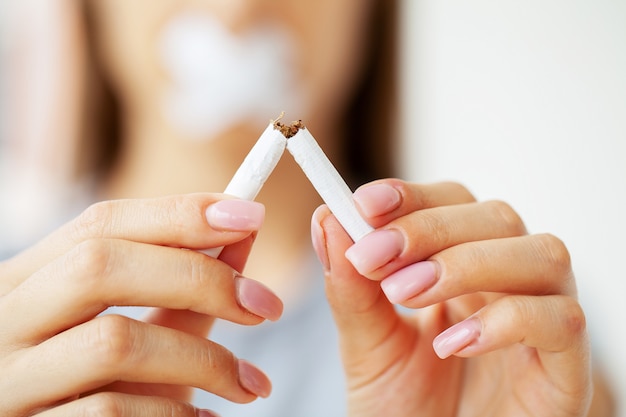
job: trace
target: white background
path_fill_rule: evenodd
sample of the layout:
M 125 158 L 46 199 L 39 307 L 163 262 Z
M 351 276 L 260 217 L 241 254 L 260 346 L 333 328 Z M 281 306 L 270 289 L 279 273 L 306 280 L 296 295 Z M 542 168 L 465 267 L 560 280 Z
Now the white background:
M 586 311 L 596 357 L 608 371 L 616 389 L 616 396 L 626 399 L 626 278 L 621 262 L 626 258 L 626 32 L 626 2 L 618 0 L 472 0 L 405 0 L 402 22 L 405 34 L 403 75 L 405 86 L 403 122 L 405 149 L 401 156 L 405 175 L 419 181 L 457 180 L 467 185 L 479 199 L 505 199 L 521 214 L 531 232 L 551 232 L 566 241 L 572 255 L 582 304 Z M 626 413 L 622 404 L 620 417 Z

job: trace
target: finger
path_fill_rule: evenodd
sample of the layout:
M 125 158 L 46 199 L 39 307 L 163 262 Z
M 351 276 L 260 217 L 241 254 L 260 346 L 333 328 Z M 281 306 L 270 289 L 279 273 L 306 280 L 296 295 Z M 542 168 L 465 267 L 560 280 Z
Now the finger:
M 153 199 L 105 201 L 92 205 L 79 216 L 46 238 L 38 244 L 21 253 L 2 266 L 6 275 L 12 277 L 13 288 L 44 265 L 84 241 L 96 238 L 107 238 L 128 240 L 158 245 L 196 249 L 204 249 L 229 245 L 239 241 L 258 229 L 263 219 L 264 211 L 260 203 L 232 199 L 222 194 L 197 194 L 173 196 Z
M 100 416 L 155 417 L 217 417 L 217 415 L 207 410 L 200 410 L 187 403 L 172 400 L 160 397 L 151 397 L 109 392 L 102 392 L 81 398 L 36 414 L 37 417 L 67 417 Z
M 216 319 L 214 316 L 203 314 L 188 310 L 176 310 L 164 308 L 150 308 L 141 319 L 144 322 L 181 331 L 193 335 L 200 337 L 207 337 Z
M 248 259 L 253 244 L 258 233 L 254 232 L 248 236 L 241 240 L 233 243 L 225 247 L 224 248 L 218 258 L 221 261 L 231 266 L 235 270 L 241 273 L 243 272 Z
M 362 353 L 371 352 L 372 348 L 378 345 L 390 335 L 392 329 L 397 325 L 399 318 L 392 306 L 383 295 L 377 282 L 365 279 L 357 273 L 343 255 L 345 249 L 351 244 L 351 240 L 342 227 L 326 206 L 320 206 L 313 215 L 312 226 L 312 234 L 315 247 L 321 260 L 325 265 L 326 292 L 340 336 L 342 352 L 345 362 L 360 359 Z
M 444 182 L 432 184 L 415 184 L 396 179 L 383 179 L 366 184 L 358 188 L 354 194 L 354 200 L 360 212 L 373 227 L 380 227 L 399 217 L 401 217 L 418 210 L 450 205 L 475 202 L 475 198 L 466 188 L 459 184 L 451 182 Z
M 381 287 L 390 301 L 412 308 L 420 308 L 460 296 L 480 292 L 492 292 L 536 295 L 565 294 L 576 297 L 576 287 L 569 253 L 562 241 L 552 235 L 543 234 L 473 242 L 452 247 L 436 254 L 427 261 L 415 263 L 399 270 L 385 278 L 381 283 Z
M 187 310 L 174 310 L 162 308 L 153 308 L 144 319 L 146 322 L 175 329 L 198 336 L 206 337 L 210 330 L 214 321 L 215 317 Z M 239 272 L 242 272 L 247 260 L 247 255 L 250 250 L 257 233 L 253 234 L 239 242 L 225 247 L 220 256 L 219 259 L 232 267 Z M 279 310 L 282 311 L 282 301 Z
M 584 314 L 578 302 L 569 296 L 560 295 L 536 296 L 513 295 L 503 297 L 484 307 L 470 318 L 448 329 L 435 340 L 436 349 L 444 358 L 453 353 L 467 357 L 482 354 L 518 343 L 549 352 L 559 352 L 578 351 L 585 332 L 585 319 Z M 471 340 L 454 346 L 444 343 L 452 341 L 450 336 L 457 334 L 464 329 Z
M 433 345 L 437 354 L 443 358 L 453 355 L 468 357 L 481 355 L 518 344 L 537 349 L 542 371 L 547 373 L 558 387 L 568 392 L 586 388 L 574 385 L 579 381 L 589 381 L 589 368 L 579 364 L 588 363 L 589 350 L 584 314 L 578 302 L 571 297 L 562 295 L 540 296 L 526 296 L 520 295 L 503 297 L 488 305 L 466 320 L 453 326 L 435 338 Z M 534 355 L 519 355 L 520 360 L 534 360 Z
M 198 336 L 205 337 L 209 332 L 214 322 L 215 317 L 187 310 L 174 310 L 162 308 L 153 308 L 143 320 L 150 323 L 175 329 Z M 220 261 L 224 262 L 240 273 L 243 271 L 247 259 L 247 255 L 250 251 L 253 242 L 257 233 L 253 233 L 249 236 L 241 241 L 228 246 L 224 248 L 219 257 Z M 282 312 L 282 302 L 280 308 Z
M 193 251 L 144 244 L 120 240 L 88 240 L 79 245 L 66 256 L 56 260 L 0 300 L 0 318 L 7 340 L 12 340 L 16 343 L 35 344 L 61 331 L 90 319 L 111 305 L 124 305 L 155 306 L 181 310 L 189 310 L 245 324 L 258 324 L 265 318 L 276 320 L 282 312 L 282 302 L 268 289 L 260 283 L 243 277 L 236 271 L 224 263 Z
M 259 396 L 267 397 L 272 385 L 263 373 L 245 361 L 239 360 L 223 347 L 208 340 L 181 332 L 132 320 L 123 316 L 107 315 L 73 328 L 46 341 L 40 345 L 23 350 L 2 368 L 5 377 L 0 382 L 4 398 L 10 398 L 13 405 L 7 409 L 16 409 L 34 404 L 39 407 L 55 403 L 60 399 L 95 390 L 116 381 L 191 386 L 199 388 L 239 403 L 250 402 Z
M 442 250 L 467 242 L 518 236 L 526 234 L 525 226 L 515 211 L 505 203 L 496 201 L 491 202 L 463 204 L 420 210 L 399 218 L 365 236 L 346 251 L 346 256 L 361 274 L 371 279 L 379 280 L 407 265 L 424 260 Z

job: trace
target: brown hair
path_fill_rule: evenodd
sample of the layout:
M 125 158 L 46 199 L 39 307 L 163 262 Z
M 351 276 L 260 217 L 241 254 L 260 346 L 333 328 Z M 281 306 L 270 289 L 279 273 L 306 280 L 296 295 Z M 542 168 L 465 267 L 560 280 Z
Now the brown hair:
M 354 187 L 377 178 L 390 177 L 394 175 L 392 159 L 394 151 L 395 138 L 397 87 L 397 0 L 380 0 L 375 3 L 371 18 L 364 69 L 354 93 L 346 109 L 341 128 L 344 139 L 340 152 L 344 161 L 346 179 Z M 82 1 L 88 45 L 89 63 L 85 122 L 83 146 L 80 153 L 84 157 L 83 168 L 98 174 L 104 174 L 111 168 L 119 149 L 123 113 L 119 102 L 105 76 L 96 51 L 96 21 L 89 1 Z
M 378 178 L 391 177 L 395 175 L 393 163 L 394 148 L 396 144 L 397 106 L 397 58 L 398 54 L 397 41 L 398 2 L 394 0 L 383 0 L 377 2 L 374 8 L 368 42 L 369 46 L 363 76 L 347 109 L 345 117 L 344 147 L 341 151 L 349 174 L 349 181 L 353 187 Z
M 122 131 L 122 113 L 121 104 L 106 76 L 96 45 L 97 22 L 91 1 L 81 1 L 85 34 L 87 41 L 87 59 L 85 96 L 83 101 L 85 105 L 82 126 L 83 135 L 79 152 L 82 158 L 78 166 L 79 172 L 97 176 L 106 174 L 112 167 L 120 147 Z

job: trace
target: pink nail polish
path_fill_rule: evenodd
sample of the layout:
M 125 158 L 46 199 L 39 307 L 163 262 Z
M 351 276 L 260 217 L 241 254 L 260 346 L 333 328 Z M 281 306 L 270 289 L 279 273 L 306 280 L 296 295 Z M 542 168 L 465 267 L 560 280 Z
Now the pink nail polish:
M 238 302 L 242 307 L 256 315 L 272 321 L 278 320 L 282 314 L 283 308 L 283 303 L 274 293 L 258 281 L 243 277 L 237 277 L 235 282 Z
M 381 282 L 381 286 L 389 301 L 393 303 L 401 303 L 419 294 L 434 285 L 437 279 L 438 271 L 437 263 L 430 261 L 425 261 L 410 265 L 390 275 Z
M 470 318 L 455 325 L 449 328 L 436 337 L 433 342 L 433 347 L 437 355 L 442 359 L 444 359 L 462 350 L 477 340 L 481 333 L 482 327 L 480 321 L 476 318 Z
M 271 392 L 271 383 L 268 377 L 261 371 L 253 365 L 244 360 L 239 360 L 239 381 L 242 387 L 253 394 L 267 399 Z
M 330 264 L 326 248 L 326 244 L 325 239 L 324 232 L 317 218 L 317 210 L 313 215 L 311 223 L 311 229 L 312 245 L 316 254 L 318 258 L 322 264 L 325 272 L 330 271 Z
M 361 212 L 368 217 L 374 217 L 386 214 L 398 207 L 401 201 L 401 196 L 398 190 L 384 183 L 376 183 L 378 184 L 366 185 L 361 187 L 356 190 L 353 197 Z
M 346 257 L 352 264 L 358 272 L 364 275 L 370 273 L 383 266 L 402 253 L 404 246 L 404 237 L 399 231 L 390 229 L 391 230 L 379 230 L 372 232 L 361 239 L 348 249 L 345 254 Z
M 265 209 L 262 204 L 252 201 L 232 199 L 221 200 L 209 206 L 206 211 L 206 217 L 210 226 L 215 229 L 225 231 L 254 231 L 260 229 L 264 219 Z

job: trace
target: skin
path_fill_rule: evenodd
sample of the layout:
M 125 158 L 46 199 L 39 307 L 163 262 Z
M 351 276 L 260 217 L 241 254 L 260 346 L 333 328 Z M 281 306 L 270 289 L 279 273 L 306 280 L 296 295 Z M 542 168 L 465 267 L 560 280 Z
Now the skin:
M 39 415 L 43 417 L 84 415 L 87 411 L 136 416 L 197 415 L 200 411 L 189 405 L 192 385 L 241 403 L 270 393 L 271 385 L 265 376 L 238 361 L 228 350 L 204 340 L 216 317 L 251 326 L 280 316 L 282 305 L 273 292 L 260 285 L 249 287 L 246 301 L 238 291 L 239 273 L 247 263 L 246 275 L 262 281 L 290 304 L 296 304 L 307 288 L 291 278 L 310 253 L 309 218 L 320 201 L 295 163 L 284 159 L 258 199 L 267 205 L 263 234 L 257 239 L 259 225 L 234 232 L 208 225 L 204 210 L 226 196 L 214 194 L 179 195 L 200 190 L 222 190 L 263 127 L 242 123 L 205 142 L 189 142 L 165 122 L 156 103 L 170 81 L 158 62 L 154 41 L 165 18 L 185 6 L 220 17 L 236 33 L 260 18 L 284 25 L 304 51 L 297 62 L 302 82 L 311 93 L 308 114 L 299 115 L 317 132 L 331 155 L 337 142 L 335 112 L 347 100 L 357 70 L 368 7 L 355 0 L 338 3 L 328 0 L 315 3 L 254 1 L 238 2 L 157 0 L 148 9 L 130 1 L 93 2 L 100 43 L 95 46 L 125 111 L 120 154 L 117 163 L 98 186 L 97 194 L 103 202 L 95 205 L 42 242 L 0 265 L 0 304 L 5 332 L 0 336 L 0 366 L 3 370 L 0 409 L 7 416 Z M 147 305 L 157 308 L 140 322 L 120 317 L 97 317 L 108 305 Z M 65 40 L 85 31 L 75 2 L 62 9 L 68 14 Z M 192 250 L 226 246 L 217 261 Z M 68 46 L 63 62 L 86 53 L 79 42 Z M 64 101 L 81 100 L 81 91 L 61 97 L 57 109 L 67 109 Z M 324 32 L 313 22 L 323 19 L 327 24 Z M 250 380 L 241 377 L 241 366 L 249 371 Z M 248 261 L 252 240 L 255 244 L 254 256 Z M 282 253 L 282 262 L 275 262 L 275 253 Z M 33 381 L 39 381 L 41 389 L 33 389 Z M 164 362 L 173 363 L 168 369 L 161 369 Z M 32 373 L 42 364 L 36 379 Z M 134 351 L 136 346 L 145 347 L 146 351 Z M 42 303 L 46 308 L 32 309 Z
M 476 202 L 466 189 L 456 184 L 415 185 L 388 179 L 387 184 L 397 190 L 402 197 L 394 207 L 374 217 L 365 217 L 380 230 L 399 229 L 405 238 L 405 248 L 401 255 L 364 277 L 342 255 L 353 243 L 324 205 L 317 211 L 313 220 L 313 234 L 319 256 L 326 267 L 327 292 L 341 336 L 341 350 L 348 378 L 350 416 L 394 415 L 455 416 L 586 416 L 592 395 L 589 345 L 583 312 L 576 299 L 576 291 L 568 252 L 560 240 L 550 235 L 527 235 L 520 218 L 509 206 L 501 202 Z M 420 310 L 408 315 L 399 314 L 385 296 L 379 283 L 398 270 L 427 259 L 436 262 L 439 267 L 435 285 L 401 303 L 406 307 Z M 471 317 L 481 323 L 480 337 L 444 360 L 440 360 L 433 349 L 433 339 L 451 326 Z
M 266 126 L 242 121 L 215 137 L 190 141 L 169 125 L 161 112 L 160 99 L 171 83 L 164 68 L 160 66 L 155 43 L 163 23 L 171 15 L 185 8 L 219 17 L 232 32 L 244 31 L 259 20 L 282 26 L 291 35 L 299 51 L 295 63 L 300 84 L 308 91 L 308 112 L 304 114 L 286 114 L 285 119 L 302 118 L 329 155 L 337 160 L 335 145 L 341 141 L 337 128 L 343 121 L 337 118 L 350 95 L 360 68 L 367 28 L 365 24 L 372 3 L 355 0 L 340 2 L 325 0 L 313 3 L 307 2 L 255 0 L 225 2 L 213 0 L 192 1 L 156 0 L 147 8 L 138 3 L 121 0 L 92 2 L 97 16 L 100 42 L 97 46 L 107 71 L 125 107 L 124 145 L 120 152 L 117 164 L 104 180 L 99 193 L 101 199 L 151 197 L 207 190 L 222 191 L 244 156 Z M 277 291 L 282 298 L 296 300 L 301 294 L 301 285 L 294 285 L 291 278 L 311 249 L 308 236 L 310 215 L 321 201 L 298 167 L 290 158 L 283 158 L 257 199 L 267 206 L 265 227 L 270 233 L 260 233 L 248 263 L 248 271 Z M 284 254 L 284 260 L 279 263 L 270 261 L 278 253 Z M 318 22 L 324 22 L 325 30 L 320 31 Z M 268 114 L 268 120 L 277 116 Z
M 301 261 L 310 252 L 309 217 L 320 201 L 295 164 L 285 157 L 259 197 L 267 214 L 260 234 L 259 207 L 251 204 L 229 214 L 247 227 L 220 224 L 207 218 L 207 209 L 228 200 L 223 194 L 179 194 L 222 188 L 264 126 L 238 125 L 211 141 L 190 143 L 164 122 L 156 105 L 158 94 L 169 82 L 153 56 L 154 39 L 162 22 L 183 3 L 160 0 L 145 8 L 124 0 L 94 2 L 101 35 L 98 49 L 126 110 L 121 157 L 98 191 L 103 200 L 33 247 L 0 264 L 0 364 L 0 409 L 6 417 L 30 416 L 49 417 L 93 414 L 134 416 L 207 416 L 189 403 L 192 385 L 243 404 L 270 393 L 270 383 L 262 373 L 234 357 L 228 350 L 205 339 L 216 317 L 251 326 L 280 316 L 283 304 L 271 290 L 241 278 L 241 271 L 270 287 L 287 305 L 298 303 L 306 285 L 292 279 Z M 383 210 L 360 206 L 367 220 L 378 229 L 399 231 L 404 251 L 374 271 L 359 274 L 344 254 L 353 244 L 324 206 L 315 213 L 313 224 L 314 245 L 326 269 L 327 294 L 338 326 L 345 369 L 349 383 L 348 398 L 351 416 L 384 415 L 544 415 L 585 416 L 592 394 L 588 341 L 566 248 L 552 236 L 528 236 L 518 215 L 502 203 L 478 203 L 463 187 L 452 184 L 419 185 L 387 180 L 401 197 Z M 301 115 L 333 160 L 339 122 L 334 116 L 348 96 L 358 69 L 368 8 L 358 1 L 278 2 L 259 0 L 223 2 L 206 0 L 184 3 L 221 17 L 234 31 L 243 30 L 256 18 L 271 18 L 285 25 L 305 53 L 299 62 L 302 79 L 312 93 L 310 114 Z M 401 302 L 416 312 L 415 316 L 398 316 L 380 288 L 394 273 L 423 260 L 433 260 L 439 265 L 435 284 L 421 294 Z M 479 339 L 443 361 L 436 356 L 432 342 L 439 333 L 474 314 L 482 326 Z M 97 317 L 109 305 L 143 305 L 155 307 L 141 322 L 118 316 Z M 226 246 L 217 261 L 197 250 Z M 314 22 L 327 21 L 324 31 Z
M 343 255 L 353 243 L 324 205 L 317 210 L 313 219 L 313 240 L 325 269 L 328 298 L 340 333 L 342 354 L 348 381 L 348 398 L 351 416 L 392 415 L 479 415 L 586 416 L 592 395 L 589 350 L 582 311 L 576 300 L 569 258 L 561 241 L 549 235 L 526 235 L 520 218 L 503 202 L 476 203 L 466 190 L 455 184 L 415 185 L 396 180 L 384 181 L 401 195 L 400 202 L 374 217 L 364 216 L 379 230 L 400 229 L 406 237 L 404 253 L 364 278 Z M 2 409 L 9 416 L 19 416 L 43 409 L 42 416 L 80 415 L 87 410 L 114 410 L 124 415 L 196 415 L 199 411 L 188 405 L 189 386 L 200 387 L 241 403 L 257 397 L 238 375 L 238 361 L 226 350 L 202 338 L 216 316 L 244 324 L 256 324 L 263 319 L 242 307 L 235 284 L 256 232 L 212 229 L 203 213 L 221 197 L 212 193 L 146 200 L 99 203 L 35 247 L 0 266 L 3 279 L 0 315 L 3 319 L 2 365 L 5 372 Z M 434 286 L 402 303 L 411 308 L 427 307 L 414 316 L 400 316 L 382 292 L 379 280 L 389 279 L 394 272 L 423 259 L 435 260 L 441 269 Z M 436 334 L 473 314 L 482 324 L 480 338 L 447 360 L 438 360 L 431 345 Z M 116 316 L 93 318 L 106 306 L 132 304 L 159 306 L 143 323 Z M 227 245 L 219 261 L 190 250 Z M 483 219 L 490 226 L 477 241 L 474 221 Z M 257 299 L 278 301 L 270 291 L 257 289 Z M 23 378 L 22 363 L 28 363 L 37 375 Z M 269 381 L 256 374 L 262 390 L 269 390 Z M 437 234 L 428 233 L 433 226 L 451 225 Z M 501 271 L 509 271 L 505 284 L 500 278 Z M 477 267 L 466 268 L 469 256 Z M 69 366 L 55 366 L 71 357 Z M 51 385 L 46 378 L 62 382 Z M 220 378 L 207 378 L 215 372 Z M 33 304 L 43 308 L 32 311 Z
M 188 404 L 192 385 L 242 403 L 270 394 L 271 383 L 261 372 L 240 361 L 224 348 L 204 339 L 216 317 L 247 325 L 258 324 L 266 318 L 277 319 L 282 312 L 282 303 L 271 291 L 260 285 L 254 285 L 242 299 L 241 273 L 256 233 L 255 229 L 232 231 L 210 227 L 204 214 L 206 208 L 223 197 L 209 193 L 149 200 L 134 200 L 99 203 L 31 249 L 0 265 L 2 284 L 0 303 L 3 333 L 0 349 L 3 374 L 0 408 L 5 416 L 24 416 L 43 409 L 40 416 L 83 415 L 88 411 L 116 411 L 118 415 L 195 416 L 198 410 Z M 141 322 L 120 316 L 95 317 L 109 305 L 141 305 L 157 307 Z M 218 260 L 194 251 L 227 245 Z M 273 306 L 264 318 L 256 314 L 259 306 Z M 242 365 L 255 383 L 242 376 Z M 153 401 L 136 395 L 156 396 Z

